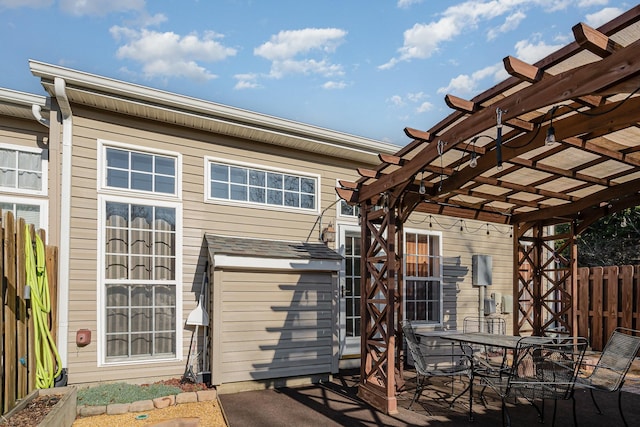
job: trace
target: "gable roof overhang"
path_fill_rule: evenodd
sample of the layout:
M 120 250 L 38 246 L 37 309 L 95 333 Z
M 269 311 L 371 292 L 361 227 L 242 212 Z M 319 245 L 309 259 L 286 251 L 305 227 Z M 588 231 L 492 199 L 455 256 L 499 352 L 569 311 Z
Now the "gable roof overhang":
M 512 76 L 468 101 L 448 94 L 445 99 L 454 112 L 427 131 L 405 128 L 405 134 L 414 140 L 393 155 L 380 154 L 380 163 L 375 169 L 358 171 L 361 177 L 356 183 L 342 182 L 336 190 L 341 197 L 353 204 L 367 202 L 378 203 L 383 193 L 403 212 L 417 211 L 512 225 L 539 222 L 549 225 L 575 220 L 584 227 L 602 216 L 640 203 L 640 5 L 595 30 L 582 23 L 573 27 L 575 41 L 532 65 L 511 57 L 504 58 L 505 69 Z M 555 132 L 556 144 L 546 145 L 545 139 L 551 127 Z M 471 167 L 472 156 L 476 156 L 477 166 Z
M 64 79 L 68 98 L 73 103 L 132 116 L 229 136 L 356 161 L 373 165 L 377 163 L 377 153 L 390 153 L 396 152 L 399 146 L 370 139 L 224 105 L 121 81 L 109 78 L 37 61 L 31 59 L 29 63 L 32 74 L 40 78 L 44 88 L 51 96 L 55 96 L 54 81 L 56 77 Z

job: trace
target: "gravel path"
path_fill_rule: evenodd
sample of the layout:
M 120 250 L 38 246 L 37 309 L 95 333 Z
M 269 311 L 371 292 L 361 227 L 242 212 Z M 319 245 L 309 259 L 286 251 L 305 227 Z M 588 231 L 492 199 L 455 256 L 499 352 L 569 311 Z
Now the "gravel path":
M 143 412 L 133 412 L 120 415 L 102 415 L 79 418 L 73 423 L 73 427 L 111 427 L 115 426 L 122 427 L 137 426 L 154 427 L 227 427 L 222 411 L 217 401 L 207 401 L 203 402 L 178 404 L 170 407 Z

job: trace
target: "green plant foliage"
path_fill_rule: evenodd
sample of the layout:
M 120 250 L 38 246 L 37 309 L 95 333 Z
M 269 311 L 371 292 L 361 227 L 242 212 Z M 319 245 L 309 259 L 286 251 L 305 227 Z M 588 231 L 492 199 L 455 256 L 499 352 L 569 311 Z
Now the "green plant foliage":
M 161 384 L 136 385 L 119 382 L 113 383 L 103 384 L 93 387 L 78 390 L 77 395 L 77 399 L 78 405 L 101 406 L 116 403 L 131 403 L 142 400 L 148 400 L 160 397 L 178 394 L 182 390 L 178 387 Z

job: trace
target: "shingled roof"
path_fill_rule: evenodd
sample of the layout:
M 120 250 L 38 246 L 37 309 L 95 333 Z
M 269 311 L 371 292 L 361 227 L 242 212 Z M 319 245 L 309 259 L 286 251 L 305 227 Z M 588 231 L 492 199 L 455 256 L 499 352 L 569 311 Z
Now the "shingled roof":
M 220 254 L 244 257 L 276 258 L 283 259 L 337 260 L 339 260 L 343 257 L 322 243 L 297 242 L 223 236 L 208 233 L 204 235 L 210 255 L 211 254 Z

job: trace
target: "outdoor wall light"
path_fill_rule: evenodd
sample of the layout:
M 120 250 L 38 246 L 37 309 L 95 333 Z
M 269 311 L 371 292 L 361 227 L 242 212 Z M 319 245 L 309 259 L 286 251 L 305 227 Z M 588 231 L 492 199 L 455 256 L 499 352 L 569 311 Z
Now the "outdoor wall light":
M 322 242 L 326 244 L 335 242 L 336 233 L 332 223 L 330 223 L 327 227 L 323 229 L 322 234 Z

